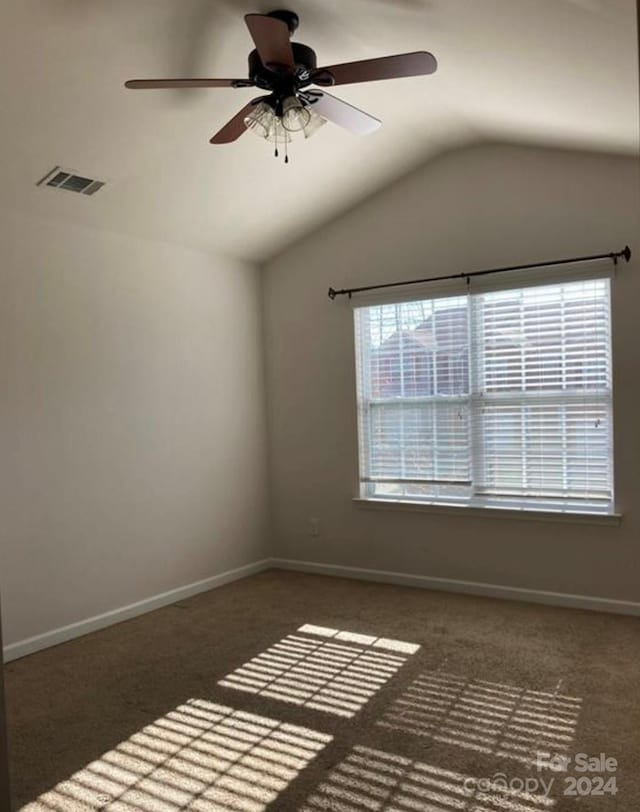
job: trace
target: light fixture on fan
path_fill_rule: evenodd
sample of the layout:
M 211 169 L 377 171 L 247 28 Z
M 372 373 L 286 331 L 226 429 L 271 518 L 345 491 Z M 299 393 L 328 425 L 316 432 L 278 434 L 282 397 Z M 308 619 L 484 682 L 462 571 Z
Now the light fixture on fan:
M 292 134 L 302 132 L 307 139 L 312 136 L 327 120 L 314 111 L 310 103 L 299 98 L 295 95 L 289 95 L 283 99 L 272 97 L 260 100 L 244 120 L 245 127 L 250 131 L 270 142 L 275 143 L 275 155 L 278 156 L 278 144 L 285 144 L 285 162 L 289 163 L 287 146 L 292 140 Z

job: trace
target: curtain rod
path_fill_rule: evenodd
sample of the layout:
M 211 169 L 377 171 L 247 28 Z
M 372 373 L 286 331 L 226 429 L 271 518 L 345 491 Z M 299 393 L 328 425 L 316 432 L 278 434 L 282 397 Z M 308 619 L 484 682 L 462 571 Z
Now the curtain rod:
M 333 300 L 338 296 L 347 295 L 350 299 L 353 294 L 363 292 L 388 288 L 455 279 L 466 279 L 468 284 L 471 277 L 537 268 L 549 267 L 567 264 L 589 262 L 603 260 L 611 260 L 616 266 L 620 258 L 624 258 L 628 263 L 632 254 L 628 244 L 622 251 L 570 258 L 512 266 L 501 267 L 477 271 L 460 273 L 428 278 L 409 280 L 338 290 L 330 287 L 328 291 L 329 298 Z

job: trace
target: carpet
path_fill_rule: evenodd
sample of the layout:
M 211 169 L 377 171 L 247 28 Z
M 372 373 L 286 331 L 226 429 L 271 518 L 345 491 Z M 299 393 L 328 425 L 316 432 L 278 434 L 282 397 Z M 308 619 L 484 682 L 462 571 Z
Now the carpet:
M 640 619 L 281 571 L 268 571 L 11 663 L 5 667 L 13 790 L 16 807 L 29 812 L 137 812 L 302 810 L 306 812 L 495 812 L 637 811 L 640 807 L 640 703 L 638 693 Z

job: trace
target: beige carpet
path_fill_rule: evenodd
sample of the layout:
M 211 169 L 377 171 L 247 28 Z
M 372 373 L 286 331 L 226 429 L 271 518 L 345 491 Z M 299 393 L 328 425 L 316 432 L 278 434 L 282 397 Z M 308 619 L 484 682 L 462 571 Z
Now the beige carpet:
M 352 812 L 547 812 L 640 809 L 640 623 L 638 619 L 299 574 L 270 571 L 7 665 L 6 671 L 15 804 L 32 812 L 105 809 L 114 812 L 240 811 L 289 810 Z M 591 762 L 594 772 L 582 772 L 580 754 L 613 758 L 618 765 Z

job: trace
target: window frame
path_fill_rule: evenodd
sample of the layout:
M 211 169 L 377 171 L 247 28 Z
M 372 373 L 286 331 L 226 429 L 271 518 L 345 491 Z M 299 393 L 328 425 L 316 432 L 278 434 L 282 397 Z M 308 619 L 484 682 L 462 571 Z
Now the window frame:
M 458 283 L 435 286 L 425 285 L 417 286 L 414 292 L 400 296 L 388 292 L 360 297 L 350 303 L 354 311 L 354 343 L 356 354 L 356 387 L 358 442 L 358 461 L 357 494 L 352 501 L 359 507 L 389 508 L 423 512 L 497 515 L 501 517 L 532 518 L 613 524 L 619 524 L 622 515 L 616 510 L 615 495 L 614 423 L 614 405 L 612 355 L 613 330 L 612 319 L 612 291 L 615 269 L 579 269 L 550 277 L 537 273 L 522 275 L 516 280 L 493 282 L 463 287 Z M 363 365 L 363 345 L 359 338 L 355 311 L 377 305 L 389 305 L 497 291 L 515 291 L 530 287 L 541 287 L 590 280 L 607 280 L 608 333 L 607 340 L 609 379 L 608 389 L 591 397 L 606 407 L 609 424 L 608 428 L 611 500 L 584 501 L 578 498 L 550 497 L 501 496 L 477 493 L 474 489 L 474 482 L 478 482 L 477 467 L 485 464 L 486 458 L 478 453 L 479 439 L 477 435 L 479 422 L 472 413 L 485 401 L 474 377 L 478 375 L 477 359 L 480 354 L 472 342 L 478 326 L 471 322 L 477 315 L 475 307 L 469 306 L 469 392 L 464 395 L 416 397 L 415 401 L 458 400 L 469 404 L 469 453 L 471 480 L 468 494 L 457 496 L 430 496 L 382 495 L 374 491 L 374 484 L 363 470 L 363 455 L 370 453 L 363 433 L 360 383 Z M 514 401 L 524 401 L 526 396 L 515 394 L 496 397 L 496 402 L 513 397 Z M 559 400 L 549 395 L 560 408 L 571 402 L 571 395 Z M 575 402 L 585 402 L 578 392 Z

